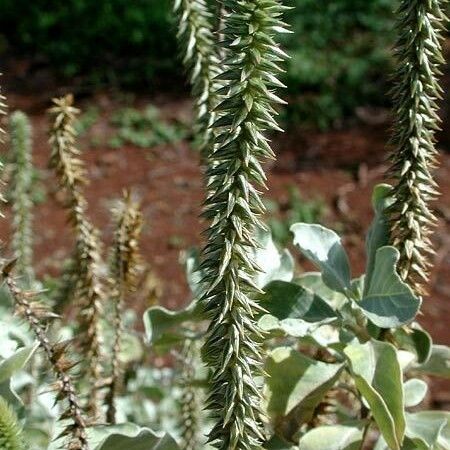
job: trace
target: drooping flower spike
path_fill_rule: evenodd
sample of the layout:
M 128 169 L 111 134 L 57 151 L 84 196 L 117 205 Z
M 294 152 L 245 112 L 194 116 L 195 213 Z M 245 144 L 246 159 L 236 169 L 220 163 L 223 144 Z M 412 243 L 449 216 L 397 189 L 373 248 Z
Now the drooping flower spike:
M 407 281 L 419 295 L 425 295 L 431 256 L 433 252 L 430 236 L 436 220 L 430 205 L 437 195 L 436 186 L 432 173 L 437 163 L 437 151 L 435 147 L 435 134 L 439 127 L 438 107 L 437 103 L 442 91 L 438 81 L 443 60 L 441 49 L 442 34 L 446 21 L 441 0 L 402 0 L 398 12 L 398 37 L 396 46 L 397 66 L 393 91 L 394 109 L 394 131 L 392 139 L 393 150 L 391 156 L 392 165 L 390 173 L 395 180 L 393 194 L 395 200 L 389 211 L 391 220 L 392 243 L 398 248 L 401 254 L 398 269 L 403 279 Z
M 264 160 L 274 157 L 265 132 L 280 129 L 274 118 L 276 113 L 273 104 L 284 103 L 275 93 L 275 89 L 284 85 L 277 78 L 282 70 L 280 65 L 286 56 L 276 41 L 277 34 L 287 31 L 281 17 L 285 8 L 278 0 L 228 0 L 224 2 L 225 10 L 222 47 L 226 58 L 221 63 L 222 72 L 217 78 L 222 86 L 217 92 L 218 104 L 215 110 L 217 117 L 212 127 L 215 141 L 209 157 L 207 197 L 204 216 L 212 222 L 207 232 L 208 242 L 204 249 L 201 267 L 205 272 L 204 281 L 205 293 L 202 300 L 207 316 L 211 320 L 203 350 L 204 359 L 212 370 L 211 387 L 208 403 L 215 423 L 208 439 L 220 450 L 242 450 L 259 449 L 264 437 L 264 417 L 261 406 L 261 390 L 256 380 L 262 373 L 262 357 L 259 343 L 261 336 L 254 316 L 261 310 L 255 299 L 258 289 L 252 280 L 259 269 L 252 258 L 257 244 L 254 231 L 262 225 L 259 217 L 265 211 L 257 187 L 265 187 L 266 177 L 261 165 Z

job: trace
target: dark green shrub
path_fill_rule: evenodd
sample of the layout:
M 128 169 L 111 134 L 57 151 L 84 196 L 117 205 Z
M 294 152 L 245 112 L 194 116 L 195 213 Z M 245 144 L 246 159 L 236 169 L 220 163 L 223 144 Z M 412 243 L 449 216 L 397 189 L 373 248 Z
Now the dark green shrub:
M 42 58 L 57 70 L 68 76 L 89 75 L 97 81 L 118 81 L 122 83 L 138 85 L 146 83 L 157 74 L 164 74 L 169 69 L 174 69 L 175 39 L 171 23 L 171 0 L 138 0 L 131 2 L 124 0 L 68 0 L 63 2 L 56 0 L 3 0 L 0 5 L 0 26 L 12 53 Z
M 322 127 L 327 127 L 335 120 L 352 113 L 357 106 L 369 104 L 379 105 L 386 102 L 383 85 L 387 80 L 389 56 L 389 48 L 393 41 L 393 11 L 397 2 L 389 0 L 326 0 L 322 1 L 310 0 L 293 0 L 295 8 L 290 11 L 286 20 L 292 26 L 294 33 L 288 36 L 287 46 L 291 57 L 287 75 L 287 83 L 292 97 L 289 102 L 291 112 L 295 118 L 311 122 Z M 301 92 L 301 97 L 295 98 Z
M 62 2 L 55 0 L 3 0 L 0 5 L 0 27 L 12 54 L 38 57 L 66 76 L 82 75 L 98 82 L 116 82 L 134 87 L 141 86 L 167 75 L 182 77 L 175 44 L 172 6 L 171 0 L 139 0 L 132 2 L 124 0 L 69 0 Z M 287 48 L 291 56 L 286 77 L 291 96 L 289 114 L 292 119 L 302 119 L 325 128 L 343 116 L 351 114 L 357 105 L 386 103 L 385 97 L 380 94 L 387 75 L 388 48 L 392 43 L 392 11 L 397 3 L 390 0 L 327 0 L 318 2 L 314 0 L 291 0 L 286 3 L 295 7 L 288 13 L 287 22 L 292 25 L 294 33 L 286 38 Z

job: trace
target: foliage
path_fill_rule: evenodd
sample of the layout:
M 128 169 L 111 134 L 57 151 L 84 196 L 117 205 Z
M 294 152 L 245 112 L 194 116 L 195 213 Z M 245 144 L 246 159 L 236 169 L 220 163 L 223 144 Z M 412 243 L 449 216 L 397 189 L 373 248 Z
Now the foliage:
M 137 1 L 130 5 L 126 0 L 115 0 L 113 4 L 106 0 L 69 0 L 63 4 L 54 0 L 17 1 L 3 0 L 0 6 L 0 28 L 13 52 L 29 56 L 38 55 L 46 59 L 54 70 L 63 71 L 67 76 L 84 75 L 98 81 L 107 81 L 136 86 L 146 85 L 158 79 L 168 80 L 172 89 L 174 73 L 181 75 L 176 58 L 175 22 L 172 11 L 172 2 L 168 0 Z M 323 127 L 328 127 L 353 111 L 358 106 L 387 104 L 388 99 L 378 94 L 385 86 L 387 67 L 390 63 L 389 49 L 393 41 L 393 10 L 398 2 L 387 0 L 329 0 L 325 2 L 310 0 L 291 0 L 285 4 L 294 8 L 287 14 L 287 21 L 291 24 L 295 34 L 285 39 L 285 45 L 291 57 L 284 82 L 289 86 L 291 96 L 289 114 L 292 120 L 311 123 Z M 73 23 L 83 23 L 84 27 L 74 27 Z
M 184 138 L 186 134 L 185 128 L 180 124 L 171 124 L 160 119 L 160 114 L 158 109 L 150 105 L 142 112 L 133 108 L 125 108 L 114 115 L 111 120 L 112 125 L 118 130 L 110 139 L 109 142 L 110 147 L 118 148 L 127 143 L 140 147 L 147 148 L 176 142 Z
M 387 104 L 387 99 L 379 95 L 386 85 L 386 68 L 390 65 L 389 49 L 393 40 L 392 28 L 393 16 L 392 12 L 396 2 L 389 0 L 331 0 L 324 2 L 318 2 L 314 0 L 296 0 L 290 3 L 295 7 L 287 15 L 287 20 L 291 25 L 295 33 L 287 37 L 286 46 L 291 57 L 289 63 L 286 80 L 291 96 L 289 109 L 294 120 L 319 126 L 325 128 L 340 120 L 344 116 L 354 113 L 354 109 L 359 106 Z
M 139 240 L 142 227 L 142 215 L 139 209 L 139 204 L 131 198 L 130 193 L 126 193 L 123 201 L 119 203 L 114 213 L 115 219 L 115 232 L 111 262 L 110 277 L 111 291 L 114 313 L 113 329 L 114 335 L 114 341 L 111 354 L 112 368 L 111 380 L 109 384 L 109 390 L 106 400 L 108 406 L 107 413 L 107 422 L 116 423 L 116 412 L 115 399 L 121 383 L 121 366 L 119 358 L 123 342 L 122 333 L 125 293 L 136 290 L 141 262 L 141 256 L 139 252 Z
M 422 301 L 412 279 L 403 276 L 402 253 L 392 242 L 392 211 L 405 193 L 398 186 L 378 185 L 373 194 L 374 219 L 366 238 L 366 273 L 355 277 L 340 236 L 321 225 L 301 222 L 290 225 L 294 245 L 319 271 L 295 275 L 293 256 L 287 251 L 279 252 L 261 220 L 264 207 L 258 187 L 265 187 L 265 175 L 260 163 L 273 155 L 266 133 L 277 129 L 275 103 L 284 103 L 275 94 L 284 54 L 276 39 L 288 30 L 280 18 L 287 8 L 276 0 L 226 0 L 219 13 L 220 74 L 216 78 L 218 89 L 211 92 L 211 66 L 198 79 L 194 78 L 194 95 L 209 97 L 196 104 L 208 109 L 212 141 L 207 156 L 205 218 L 211 221 L 203 253 L 189 252 L 185 259 L 192 300 L 182 311 L 171 311 L 155 305 L 144 313 L 145 335 L 133 330 L 135 315 L 124 307 L 127 295 L 137 287 L 142 265 L 138 244 L 142 218 L 138 205 L 128 193 L 114 211 L 114 238 L 109 265 L 104 262 L 100 235 L 89 220 L 83 189 L 87 172 L 77 150 L 76 118 L 79 114 L 70 95 L 56 100 L 52 108 L 51 161 L 66 199 L 76 243 L 64 297 L 75 302 L 60 316 L 52 312 L 51 294 L 41 290 L 39 280 L 30 288 L 19 285 L 14 276 L 16 261 L 1 260 L 0 329 L 0 445 L 22 448 L 22 434 L 33 450 L 115 450 L 178 450 L 183 449 L 266 450 L 353 450 L 365 448 L 373 438 L 376 450 L 441 450 L 450 448 L 450 413 L 443 411 L 423 411 L 419 408 L 427 393 L 426 375 L 450 377 L 450 348 L 433 344 L 431 337 L 416 321 Z M 419 39 L 419 61 L 425 64 L 432 51 L 420 38 L 438 33 L 440 25 L 431 14 L 419 33 L 407 32 L 407 39 Z M 430 123 L 436 90 L 411 96 L 420 104 L 428 101 L 427 108 L 412 109 L 413 131 L 425 112 Z M 144 345 L 161 356 L 176 355 L 179 365 L 157 369 Z M 188 67 L 199 60 L 198 34 L 187 44 Z M 192 3 L 181 2 L 181 36 L 194 36 L 184 28 Z M 210 416 L 205 420 L 198 407 L 204 393 Z M 435 186 L 426 176 L 419 187 L 429 193 Z M 399 83 L 401 95 L 410 96 L 410 84 Z M 422 141 L 432 153 L 432 130 Z M 204 365 L 198 361 L 197 349 L 203 348 Z M 405 57 L 411 56 L 409 45 L 400 48 Z M 434 6 L 433 0 L 424 0 L 419 7 Z M 420 242 L 412 242 L 413 252 L 422 249 Z M 417 2 L 412 1 L 409 11 L 413 18 Z M 17 164 L 17 170 L 29 170 L 29 165 Z M 431 85 L 435 60 L 430 61 Z M 208 29 L 210 40 L 218 36 Z M 199 436 L 209 436 L 205 444 Z M 197 25 L 199 17 L 188 26 Z
M 324 227 L 304 223 L 293 225 L 294 243 L 321 271 L 294 276 L 292 260 L 283 257 L 267 236 L 259 236 L 261 248 L 255 254 L 255 261 L 265 274 L 259 285 L 265 291 L 257 298 L 262 311 L 257 315 L 259 327 L 264 331 L 264 345 L 266 352 L 264 394 L 264 409 L 270 420 L 271 437 L 265 449 L 328 449 L 333 450 L 361 448 L 370 430 L 378 430 L 380 436 L 377 448 L 403 449 L 408 448 L 447 448 L 448 413 L 440 411 L 414 413 L 427 395 L 427 386 L 422 378 L 426 373 L 448 378 L 450 359 L 447 346 L 432 345 L 430 336 L 416 322 L 420 301 L 398 274 L 395 264 L 399 252 L 387 244 L 389 238 L 386 211 L 391 201 L 392 188 L 382 184 L 374 190 L 373 201 L 376 214 L 367 238 L 367 263 L 365 276 L 353 278 L 345 251 L 338 236 Z M 170 343 L 204 339 L 204 332 L 179 334 L 182 329 L 191 329 L 194 323 L 204 331 L 203 317 L 195 313 L 198 302 L 194 301 L 186 310 L 177 313 L 153 307 L 146 314 L 148 340 L 161 350 L 167 350 Z M 194 285 L 198 282 L 197 263 L 192 260 L 188 277 Z
M 153 80 L 156 74 L 160 76 L 166 75 L 174 68 L 173 61 L 176 41 L 172 29 L 171 0 L 140 0 L 131 4 L 125 0 L 116 0 L 112 3 L 108 1 L 68 0 L 63 4 L 57 0 L 36 0 L 31 3 L 26 0 L 13 1 L 5 0 L 0 4 L 0 27 L 9 45 L 17 54 L 38 55 L 48 61 L 50 65 L 67 76 L 88 75 L 95 82 L 109 81 L 113 83 L 119 80 L 123 84 L 143 85 Z
M 443 60 L 441 48 L 442 34 L 447 20 L 443 11 L 443 2 L 439 0 L 425 1 L 401 1 L 398 13 L 398 37 L 396 49 L 398 60 L 395 76 L 396 84 L 393 91 L 395 126 L 392 142 L 394 148 L 391 155 L 392 164 L 391 173 L 395 179 L 394 192 L 395 201 L 390 208 L 391 220 L 392 242 L 400 251 L 399 271 L 402 278 L 408 281 L 411 287 L 420 294 L 427 292 L 424 285 L 428 280 L 429 257 L 433 252 L 430 235 L 436 220 L 429 204 L 437 197 L 436 184 L 431 173 L 437 164 L 437 151 L 435 147 L 435 133 L 439 126 L 437 101 L 443 91 L 437 80 Z

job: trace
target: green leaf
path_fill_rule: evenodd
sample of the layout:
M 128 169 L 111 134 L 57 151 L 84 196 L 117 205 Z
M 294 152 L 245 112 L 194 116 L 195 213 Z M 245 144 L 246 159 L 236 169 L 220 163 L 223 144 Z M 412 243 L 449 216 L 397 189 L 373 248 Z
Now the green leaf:
M 422 364 L 428 361 L 432 352 L 432 339 L 429 333 L 419 328 L 417 324 L 412 324 L 412 328 L 406 329 L 404 327 L 396 329 L 393 334 L 396 344 L 401 348 L 413 352 L 417 357 L 418 363 Z
M 390 195 L 392 191 L 392 187 L 387 184 L 380 184 L 374 187 L 372 195 L 372 203 L 375 214 L 374 219 L 368 231 L 366 239 L 366 253 L 367 257 L 366 272 L 366 278 L 365 285 L 367 289 L 371 282 L 375 263 L 376 253 L 378 249 L 389 244 L 390 230 L 388 219 L 385 214 L 385 210 L 392 202 L 392 198 Z
M 91 447 L 95 450 L 180 450 L 174 439 L 167 434 L 158 434 L 147 428 L 141 428 L 133 424 L 123 424 L 112 426 L 97 426 L 92 428 L 89 433 L 91 442 Z
M 320 225 L 302 223 L 298 223 L 291 226 L 290 230 L 294 235 L 294 245 L 298 246 L 304 255 L 320 268 L 324 282 L 328 287 L 336 291 L 346 294 L 351 290 L 351 275 L 348 257 L 341 243 L 341 239 L 335 232 Z
M 396 265 L 400 257 L 398 250 L 390 246 L 386 246 L 379 249 L 376 254 L 375 265 L 371 281 L 367 288 L 363 300 L 358 304 L 361 308 L 366 316 L 376 325 L 382 328 L 395 328 L 412 321 L 417 314 L 419 310 L 421 302 L 414 294 L 412 290 L 406 283 L 402 281 L 396 270 Z
M 424 373 L 440 377 L 447 379 L 450 379 L 450 347 L 443 345 L 433 345 L 432 348 L 431 355 L 427 362 L 416 367 L 415 366 L 415 370 Z
M 261 231 L 258 234 L 258 242 L 260 246 L 255 252 L 255 261 L 257 265 L 261 270 L 256 277 L 256 284 L 263 289 L 269 282 L 276 280 L 291 281 L 294 273 L 294 261 L 292 256 L 287 249 L 280 253 L 273 241 L 271 234 L 269 232 Z
M 415 413 L 406 413 L 406 436 L 413 442 L 414 446 L 413 448 L 419 450 L 427 450 L 438 447 L 438 448 L 447 450 L 450 449 L 450 441 L 448 437 L 450 414 L 449 412 L 439 411 L 423 411 Z
M 273 350 L 268 357 L 265 368 L 267 375 L 266 385 L 267 393 L 267 409 L 277 433 L 289 440 L 297 431 L 301 424 L 309 421 L 312 417 L 317 406 L 322 400 L 324 396 L 337 380 L 344 366 L 340 364 L 329 364 L 313 360 L 303 355 L 299 352 L 289 347 L 280 347 Z
M 194 336 L 191 330 L 186 325 L 192 322 L 201 320 L 201 309 L 197 302 L 192 302 L 187 308 L 177 311 L 172 311 L 159 306 L 149 308 L 144 314 L 143 318 L 147 342 L 156 347 L 164 348 L 187 338 L 193 338 Z
M 395 347 L 388 343 L 376 341 L 370 341 L 364 344 L 352 344 L 346 347 L 344 351 L 350 362 L 352 374 L 357 388 L 369 405 L 375 420 L 384 438 L 391 448 L 395 450 L 400 450 L 404 436 L 405 428 L 404 406 L 402 374 L 396 353 Z
M 363 439 L 363 431 L 365 423 L 363 422 L 356 425 L 343 425 L 321 426 L 314 429 L 308 432 L 300 439 L 299 446 L 299 450 L 359 450 Z
M 6 359 L 0 363 L 0 384 L 6 381 L 10 378 L 17 372 L 21 370 L 27 363 L 31 357 L 38 347 L 38 344 L 34 344 L 33 346 L 29 346 L 22 348 L 17 351 L 10 357 Z
M 281 320 L 289 318 L 298 319 L 302 319 L 308 322 L 319 322 L 324 320 L 336 318 L 336 314 L 333 310 L 322 298 L 310 291 L 296 284 L 283 281 L 271 281 L 264 289 L 265 293 L 261 297 L 259 303 L 267 312 Z
M 405 407 L 413 407 L 419 405 L 424 399 L 428 391 L 428 387 L 427 383 L 420 379 L 415 378 L 405 381 L 404 387 Z
M 298 278 L 295 279 L 295 283 L 305 288 L 310 290 L 316 294 L 324 300 L 330 305 L 333 310 L 338 310 L 345 304 L 349 301 L 345 295 L 341 293 L 331 289 L 325 285 L 320 272 L 309 272 L 301 274 Z

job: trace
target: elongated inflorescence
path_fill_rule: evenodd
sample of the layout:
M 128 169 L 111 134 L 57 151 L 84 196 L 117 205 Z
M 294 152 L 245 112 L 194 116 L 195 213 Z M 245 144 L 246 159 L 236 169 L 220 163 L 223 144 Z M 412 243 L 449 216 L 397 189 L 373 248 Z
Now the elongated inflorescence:
M 175 10 L 178 14 L 178 40 L 183 52 L 183 62 L 189 74 L 191 86 L 196 108 L 196 134 L 199 138 L 199 145 L 203 156 L 207 157 L 213 141 L 211 125 L 215 119 L 215 114 L 213 110 L 215 105 L 215 92 L 217 85 L 213 78 L 219 73 L 219 65 L 213 33 L 213 19 L 208 7 L 206 0 L 175 0 Z
M 2 93 L 1 86 L 0 87 L 0 143 L 4 143 L 6 133 L 4 129 L 1 125 L 1 119 L 5 116 L 7 115 L 7 111 L 6 98 Z M 0 72 L 0 78 L 2 74 Z
M 23 112 L 17 111 L 11 115 L 10 120 L 11 152 L 13 160 L 14 169 L 11 190 L 11 195 L 13 214 L 13 230 L 12 247 L 16 261 L 16 272 L 26 285 L 30 285 L 34 278 L 34 273 L 32 264 L 33 252 L 32 210 L 33 204 L 31 195 L 33 175 L 32 156 L 32 148 L 31 125 L 27 116 Z
M 226 0 L 224 4 L 226 11 L 222 46 L 227 49 L 222 65 L 223 71 L 218 77 L 223 87 L 217 93 L 220 102 L 216 108 L 217 118 L 213 125 L 215 141 L 208 170 L 208 194 L 204 216 L 213 222 L 207 232 L 208 242 L 204 249 L 201 267 L 204 271 L 205 294 L 202 299 L 210 323 L 203 351 L 205 361 L 212 370 L 211 389 L 208 402 L 215 424 L 208 439 L 220 450 L 238 450 L 259 449 L 263 438 L 263 413 L 261 407 L 261 390 L 255 378 L 261 375 L 262 356 L 259 343 L 261 336 L 254 317 L 261 309 L 254 299 L 258 289 L 252 281 L 258 269 L 253 257 L 256 246 L 255 229 L 262 226 L 259 217 L 264 210 L 257 187 L 265 187 L 265 175 L 260 163 L 274 156 L 264 132 L 280 129 L 274 119 L 273 103 L 283 103 L 274 93 L 274 88 L 282 86 L 277 77 L 281 71 L 279 65 L 286 57 L 275 40 L 276 34 L 285 31 L 281 18 L 284 8 L 278 0 Z
M 195 386 L 196 367 L 201 363 L 198 341 L 193 340 L 191 341 L 186 341 L 182 350 L 180 358 L 181 370 L 181 380 L 180 384 L 181 390 L 180 402 L 181 418 L 180 428 L 181 430 L 181 450 L 196 450 L 202 447 L 202 438 L 201 434 L 202 426 L 202 410 L 201 393 Z
M 93 417 L 98 417 L 100 402 L 100 390 L 102 379 L 102 362 L 100 321 L 104 292 L 101 277 L 101 247 L 98 232 L 88 219 L 86 214 L 87 204 L 81 189 L 85 183 L 85 168 L 79 157 L 79 151 L 75 145 L 76 134 L 74 128 L 74 123 L 79 110 L 73 106 L 73 97 L 69 95 L 59 99 L 54 99 L 54 106 L 49 110 L 54 121 L 50 138 L 52 149 L 50 165 L 57 173 L 60 185 L 67 195 L 69 216 L 76 235 L 76 246 L 72 266 L 72 277 L 74 277 L 74 297 L 80 308 L 79 319 L 80 330 L 83 334 L 80 343 L 80 350 L 85 360 L 84 369 L 84 374 L 94 387 L 89 394 L 87 409 Z
M 6 97 L 2 95 L 1 86 L 0 84 L 0 144 L 3 144 L 5 140 L 5 132 L 3 128 L 2 127 L 2 119 L 6 116 L 7 112 Z M 0 181 L 0 205 L 5 201 L 3 195 L 3 188 L 1 180 Z M 3 165 L 0 161 L 0 174 L 2 173 L 3 169 Z M 3 217 L 2 213 L 0 209 L 0 217 Z
M 2 276 L 11 293 L 17 314 L 26 321 L 46 355 L 51 365 L 57 381 L 55 388 L 57 392 L 56 400 L 59 402 L 64 401 L 68 404 L 60 417 L 60 421 L 69 421 L 60 436 L 68 439 L 68 449 L 73 450 L 89 450 L 86 429 L 86 424 L 73 382 L 69 372 L 76 364 L 67 358 L 66 351 L 69 343 L 65 342 L 52 344 L 47 336 L 45 323 L 58 317 L 47 309 L 45 305 L 37 300 L 35 292 L 20 289 L 11 274 L 13 263 L 5 265 L 2 271 Z
M 0 448 L 7 450 L 26 450 L 25 442 L 24 442 L 22 429 L 19 423 L 17 416 L 6 400 L 0 396 Z
M 112 374 L 108 393 L 106 397 L 107 409 L 107 421 L 115 424 L 116 417 L 115 398 L 121 383 L 121 369 L 119 356 L 121 350 L 123 326 L 123 306 L 126 293 L 136 289 L 139 275 L 142 264 L 142 260 L 139 250 L 139 242 L 142 225 L 142 216 L 139 203 L 133 199 L 128 191 L 113 212 L 115 220 L 115 231 L 111 261 L 110 281 L 114 318 L 113 322 L 114 340 L 111 359 L 112 363 Z
M 436 103 L 442 91 L 438 83 L 439 67 L 443 61 L 441 50 L 441 35 L 446 21 L 442 8 L 443 0 L 402 0 L 398 12 L 398 38 L 396 47 L 397 65 L 395 76 L 396 84 L 393 90 L 394 105 L 394 132 L 392 140 L 393 145 L 391 174 L 395 180 L 393 195 L 395 199 L 390 211 L 392 242 L 400 251 L 399 271 L 403 279 L 407 280 L 419 295 L 425 293 L 424 283 L 428 282 L 428 270 L 430 266 L 430 255 L 434 252 L 429 237 L 437 219 L 430 208 L 430 203 L 437 196 L 436 187 L 432 172 L 436 165 L 435 131 L 440 127 Z

